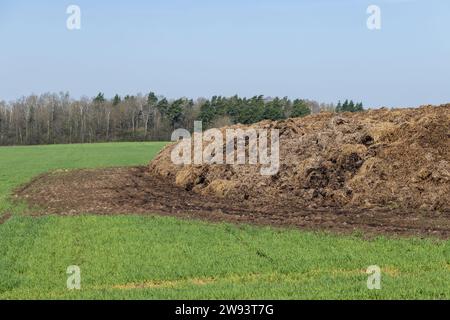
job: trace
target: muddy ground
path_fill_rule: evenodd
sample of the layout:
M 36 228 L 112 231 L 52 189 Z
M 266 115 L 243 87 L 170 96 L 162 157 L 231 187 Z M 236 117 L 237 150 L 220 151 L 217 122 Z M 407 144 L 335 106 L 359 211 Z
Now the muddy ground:
M 333 207 L 307 208 L 301 207 L 295 202 L 262 201 L 258 199 L 243 201 L 233 201 L 225 198 L 189 191 L 172 183 L 166 178 L 150 174 L 147 167 L 134 167 L 132 168 L 118 168 L 75 170 L 70 171 L 60 170 L 39 176 L 16 191 L 15 198 L 20 201 L 25 200 L 33 208 L 29 213 L 35 215 L 45 214 L 74 215 L 87 213 L 98 214 L 153 214 L 200 219 L 210 221 L 219 221 L 299 228 L 297 229 L 330 231 L 340 233 L 351 233 L 358 231 L 368 236 L 383 234 L 406 236 L 432 236 L 443 238 L 450 238 L 450 211 L 426 211 L 422 210 L 341 208 Z

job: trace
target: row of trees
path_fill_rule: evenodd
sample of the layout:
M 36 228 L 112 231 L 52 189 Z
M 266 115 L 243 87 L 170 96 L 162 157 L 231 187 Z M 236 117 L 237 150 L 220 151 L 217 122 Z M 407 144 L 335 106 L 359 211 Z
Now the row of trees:
M 299 117 L 323 111 L 336 111 L 334 104 L 322 104 L 309 100 L 281 98 L 272 98 L 257 96 L 250 98 L 214 96 L 210 99 L 200 98 L 195 101 L 187 98 L 182 98 L 171 100 L 151 92 L 146 95 L 139 94 L 122 97 L 116 95 L 111 99 L 107 99 L 102 92 L 93 98 L 72 99 L 68 93 L 32 95 L 7 103 L 0 101 L 0 145 L 16 145 L 74 143 L 85 143 L 113 141 L 169 140 L 173 130 L 177 128 L 193 129 L 194 120 L 203 120 L 204 128 L 221 126 L 238 123 L 249 124 L 265 119 L 277 120 L 292 117 Z M 337 111 L 359 111 L 363 105 L 348 102 L 339 105 Z M 350 103 L 355 110 L 349 110 Z
M 344 103 L 341 103 L 341 101 L 339 101 L 335 109 L 336 112 L 360 112 L 364 110 L 362 102 L 356 103 L 352 101 L 354 100 L 345 100 Z
M 313 110 L 320 111 L 320 106 L 316 103 L 311 101 L 296 99 L 292 101 L 287 98 L 266 98 L 263 96 L 256 96 L 249 99 L 236 96 L 229 98 L 219 96 L 205 102 L 201 105 L 199 118 L 205 123 L 210 126 L 219 126 L 227 122 L 247 124 L 254 123 L 265 119 L 278 120 L 290 117 L 299 117 L 309 115 Z

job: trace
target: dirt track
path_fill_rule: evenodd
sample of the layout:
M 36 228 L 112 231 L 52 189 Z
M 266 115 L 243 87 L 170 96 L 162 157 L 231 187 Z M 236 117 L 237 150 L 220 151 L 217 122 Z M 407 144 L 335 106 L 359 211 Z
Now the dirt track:
M 450 237 L 450 211 L 437 212 L 414 210 L 408 211 L 381 209 L 342 209 L 330 207 L 311 209 L 300 208 L 294 203 L 277 203 L 273 201 L 262 202 L 258 199 L 238 202 L 212 196 L 203 195 L 175 186 L 166 179 L 149 174 L 147 167 L 135 167 L 133 168 L 116 168 L 89 170 L 58 171 L 42 175 L 16 191 L 15 197 L 19 200 L 25 199 L 30 206 L 39 206 L 38 210 L 30 210 L 30 214 L 38 215 L 43 214 L 75 215 L 84 213 L 107 214 L 155 214 L 188 218 L 194 218 L 211 221 L 225 221 L 235 223 L 249 223 L 262 225 L 285 226 L 311 230 L 322 230 L 343 233 L 350 233 L 358 230 L 367 235 L 387 234 L 394 235 Z

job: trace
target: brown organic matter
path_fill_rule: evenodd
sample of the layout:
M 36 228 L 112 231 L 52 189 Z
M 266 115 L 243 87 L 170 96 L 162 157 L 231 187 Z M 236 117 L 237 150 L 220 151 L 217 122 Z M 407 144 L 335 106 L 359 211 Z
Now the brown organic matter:
M 388 110 L 382 109 L 358 113 L 323 113 L 306 117 L 277 121 L 265 121 L 249 126 L 256 129 L 278 129 L 280 133 L 280 168 L 278 174 L 271 176 L 261 176 L 258 165 L 188 165 L 182 166 L 173 164 L 170 157 L 174 144 L 168 146 L 150 165 L 150 173 L 166 178 L 175 185 L 203 194 L 212 194 L 232 201 L 277 204 L 306 208 L 386 208 L 410 210 L 439 211 L 450 211 L 450 104 L 437 107 L 427 106 L 421 108 Z M 229 128 L 249 128 L 238 125 Z

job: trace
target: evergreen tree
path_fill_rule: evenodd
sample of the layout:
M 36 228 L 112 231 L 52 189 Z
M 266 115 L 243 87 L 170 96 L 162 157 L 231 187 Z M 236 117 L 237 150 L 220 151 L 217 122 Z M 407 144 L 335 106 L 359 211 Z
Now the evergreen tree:
M 94 102 L 99 104 L 100 103 L 106 102 L 105 101 L 104 94 L 101 92 L 99 92 L 97 96 L 94 98 Z
M 116 94 L 113 99 L 113 103 L 112 101 L 113 106 L 114 106 L 118 105 L 121 101 L 121 99 L 119 95 L 117 94 Z
M 355 112 L 355 105 L 353 101 L 354 100 L 350 100 L 348 107 L 348 111 L 351 112 Z
M 282 107 L 281 101 L 279 98 L 275 98 L 275 99 L 269 102 L 265 105 L 264 110 L 262 114 L 262 119 L 279 120 L 284 118 L 284 115 Z
M 166 98 L 163 98 L 157 103 L 156 107 L 162 116 L 166 116 L 169 108 L 169 104 L 167 99 Z
M 341 104 L 341 101 L 339 101 L 335 109 L 336 112 L 359 112 L 364 111 L 363 105 L 362 102 L 356 103 L 352 100 L 347 100 L 347 98 L 343 104 Z
M 343 112 L 348 112 L 349 110 L 349 101 L 346 99 L 343 104 L 342 109 Z
M 147 99 L 147 103 L 149 106 L 153 106 L 157 104 L 158 103 L 158 99 L 154 92 L 150 92 L 148 95 Z
M 171 123 L 172 127 L 176 127 L 178 123 L 182 121 L 183 115 L 183 106 L 186 102 L 185 99 L 181 98 L 172 102 L 169 106 L 167 112 L 167 117 Z
M 337 112 L 342 112 L 342 104 L 340 100 L 339 100 L 335 110 Z
M 364 103 L 360 102 L 355 105 L 355 110 L 353 111 L 358 112 L 364 111 L 363 104 Z
M 200 107 L 200 113 L 199 117 L 202 122 L 207 125 L 209 125 L 216 117 L 215 111 L 214 108 L 211 107 L 211 102 L 208 100 L 207 99 Z
M 308 106 L 304 100 L 296 99 L 293 103 L 293 108 L 292 112 L 291 117 L 303 117 L 310 114 L 311 112 L 310 108 Z

